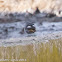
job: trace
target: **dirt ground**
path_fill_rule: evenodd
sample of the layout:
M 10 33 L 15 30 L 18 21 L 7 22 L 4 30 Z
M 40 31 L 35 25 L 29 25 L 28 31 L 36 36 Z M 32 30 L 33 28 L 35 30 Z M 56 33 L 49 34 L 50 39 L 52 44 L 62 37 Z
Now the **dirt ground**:
M 38 37 L 42 37 L 42 39 L 45 35 L 46 39 L 48 37 L 50 37 L 46 35 L 50 34 L 54 35 L 55 33 L 55 36 L 60 37 L 61 37 L 60 33 L 62 32 L 62 17 L 57 17 L 57 16 L 53 14 L 54 15 L 47 13 L 38 13 L 34 14 L 28 13 L 11 13 L 9 14 L 5 13 L 4 16 L 0 16 L 0 39 L 12 39 L 12 37 L 14 41 L 15 38 L 24 38 L 24 40 L 27 36 L 27 38 L 31 37 L 35 37 L 36 39 L 36 35 Z M 34 23 L 35 29 L 36 27 L 36 32 L 32 34 L 28 34 L 24 31 L 23 35 L 21 32 L 22 30 L 26 25 L 26 24 L 30 22 L 31 23 Z M 53 32 L 54 34 L 52 34 Z
M 5 23 L 10 22 L 16 22 L 20 21 L 33 22 L 45 22 L 43 21 L 48 22 L 58 22 L 62 21 L 62 17 L 54 16 L 49 13 L 40 13 L 36 14 L 26 13 L 20 13 L 14 12 L 16 13 L 3 13 L 3 16 L 1 12 L 0 14 L 0 23 L 4 23 L 5 21 Z

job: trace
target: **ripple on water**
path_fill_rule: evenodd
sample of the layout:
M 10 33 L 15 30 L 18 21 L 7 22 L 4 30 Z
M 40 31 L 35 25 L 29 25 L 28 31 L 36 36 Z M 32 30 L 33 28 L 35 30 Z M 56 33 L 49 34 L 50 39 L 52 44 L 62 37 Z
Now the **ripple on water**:
M 25 37 L 32 37 L 46 35 L 52 33 L 54 33 L 62 31 L 62 22 L 50 22 L 52 23 L 48 22 L 43 22 L 42 24 L 38 23 L 39 22 L 34 23 L 34 25 L 36 28 L 36 32 L 32 34 L 28 34 L 25 32 L 22 34 L 20 33 L 23 28 L 24 28 L 26 24 L 23 20 L 23 22 L 19 22 L 9 23 L 4 23 L 0 24 L 0 39 L 12 38 Z

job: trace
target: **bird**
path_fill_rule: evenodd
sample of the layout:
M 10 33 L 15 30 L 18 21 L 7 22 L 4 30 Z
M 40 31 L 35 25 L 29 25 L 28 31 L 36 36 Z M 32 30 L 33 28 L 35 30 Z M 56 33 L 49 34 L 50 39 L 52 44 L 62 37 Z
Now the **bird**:
M 30 34 L 36 32 L 36 29 L 33 23 L 30 23 L 26 25 L 25 29 L 26 33 Z

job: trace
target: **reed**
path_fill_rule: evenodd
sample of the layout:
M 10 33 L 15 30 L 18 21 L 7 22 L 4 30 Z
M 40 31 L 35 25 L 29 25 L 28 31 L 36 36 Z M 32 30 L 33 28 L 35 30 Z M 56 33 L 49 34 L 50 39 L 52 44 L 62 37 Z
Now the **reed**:
M 28 45 L 24 45 L 10 46 L 6 46 L 8 47 L 1 46 L 0 49 L 0 62 L 62 62 L 62 38 L 58 39 L 50 40 L 47 42 L 44 41 L 42 42 L 33 43 Z

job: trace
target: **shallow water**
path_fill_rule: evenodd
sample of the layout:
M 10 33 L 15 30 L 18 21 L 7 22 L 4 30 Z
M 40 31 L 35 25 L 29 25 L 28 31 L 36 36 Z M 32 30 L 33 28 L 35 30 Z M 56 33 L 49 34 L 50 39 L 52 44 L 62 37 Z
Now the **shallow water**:
M 12 38 L 25 37 L 37 36 L 44 35 L 50 33 L 52 33 L 62 31 L 62 22 L 49 22 L 37 23 L 39 22 L 34 23 L 34 25 L 36 28 L 36 32 L 32 34 L 27 34 L 24 30 L 24 34 L 22 34 L 20 33 L 24 27 L 25 27 L 26 23 L 24 20 L 23 22 L 19 22 L 7 23 L 0 23 L 0 39 Z

